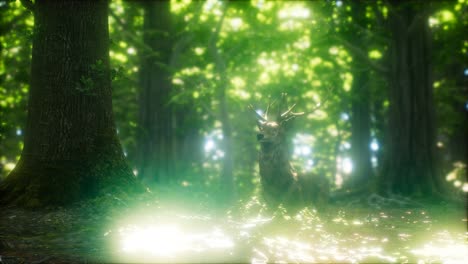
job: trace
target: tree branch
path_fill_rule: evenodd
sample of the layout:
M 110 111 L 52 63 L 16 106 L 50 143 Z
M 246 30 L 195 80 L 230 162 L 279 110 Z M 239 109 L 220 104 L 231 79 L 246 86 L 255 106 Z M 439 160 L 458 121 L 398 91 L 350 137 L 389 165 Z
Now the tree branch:
M 128 36 L 133 42 L 150 54 L 154 55 L 159 56 L 157 52 L 153 51 L 153 49 L 142 41 L 141 42 L 141 38 L 137 36 L 132 33 L 127 29 L 127 25 L 122 21 L 120 19 L 113 11 L 114 10 L 110 9 L 109 12 L 111 16 L 117 23 L 121 28 L 122 29 L 124 34 Z
M 348 41 L 335 35 L 336 36 L 332 36 L 337 40 L 353 53 L 356 56 L 367 63 L 373 68 L 378 71 L 383 73 L 387 73 L 389 71 L 388 68 L 370 59 L 366 53 L 360 48 L 354 45 Z
M 205 104 L 206 103 L 200 102 L 200 104 L 205 111 L 211 116 L 216 119 L 220 119 L 219 115 L 213 111 L 212 110 L 212 109 Z
M 372 5 L 372 8 L 371 8 L 374 13 L 374 14 L 376 17 L 377 23 L 380 27 L 384 28 L 385 26 L 385 19 L 383 15 L 379 10 L 379 6 L 378 5 L 376 1 L 374 5 Z
M 226 16 L 228 3 L 226 1 L 222 15 L 215 29 L 212 33 L 209 40 L 208 45 L 209 50 L 215 62 L 216 67 L 217 67 L 220 74 L 224 75 L 225 69 L 226 68 L 223 60 L 222 59 L 216 46 L 225 16 Z
M 193 31 L 187 30 L 189 31 L 184 33 L 185 29 L 182 34 L 180 35 L 182 35 L 176 42 L 173 49 L 170 60 L 169 65 L 174 68 L 176 68 L 180 65 L 177 64 L 179 60 L 180 56 L 180 54 L 188 48 L 195 37 L 195 35 Z M 194 4 L 199 6 L 196 6 L 194 14 L 194 20 L 196 20 L 191 23 L 193 24 L 198 24 L 201 12 L 202 12 L 204 2 L 200 1 L 194 3 Z
M 351 23 L 351 26 L 358 30 L 365 32 L 366 34 L 367 35 L 373 38 L 381 41 L 386 43 L 386 42 L 390 41 L 390 38 L 384 36 L 379 34 L 375 33 L 375 31 L 373 31 L 360 25 L 357 23 Z
M 111 9 L 109 13 L 111 16 L 121 28 L 123 33 L 129 37 L 132 42 L 136 45 L 138 49 L 142 48 L 142 51 L 146 52 L 146 56 L 156 57 L 160 57 L 159 53 L 155 51 L 148 45 L 141 40 L 141 38 L 131 32 L 128 28 L 127 24 L 122 21 Z M 173 56 L 171 56 L 171 61 L 167 64 L 159 62 L 153 62 L 160 67 L 169 72 L 174 73 L 175 71 L 175 64 Z M 181 38 L 180 45 L 176 44 L 176 48 L 180 46 L 184 47 L 188 45 L 185 40 Z M 193 38 L 189 38 L 188 41 L 189 41 Z M 178 51 L 181 49 L 177 50 Z
M 425 16 L 421 14 L 417 14 L 413 19 L 408 27 L 407 32 L 407 36 L 412 36 L 410 35 L 414 34 L 415 30 L 417 30 L 419 25 L 418 23 L 422 23 L 426 22 L 424 20 Z

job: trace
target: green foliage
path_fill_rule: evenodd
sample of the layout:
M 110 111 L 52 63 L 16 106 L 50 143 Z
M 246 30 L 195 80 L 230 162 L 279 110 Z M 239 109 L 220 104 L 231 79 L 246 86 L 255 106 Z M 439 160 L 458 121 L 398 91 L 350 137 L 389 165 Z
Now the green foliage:
M 29 86 L 29 76 L 31 45 L 30 37 L 32 34 L 32 17 L 30 13 L 23 9 L 18 1 L 5 1 L 0 7 L 0 179 L 4 177 L 14 167 L 21 153 L 26 116 L 26 111 L 27 97 Z
M 96 94 L 92 92 L 95 87 L 94 79 L 90 77 L 81 76 L 81 77 L 75 89 L 80 92 L 86 95 L 91 95 L 95 96 Z
M 106 77 L 106 66 L 104 65 L 102 60 L 97 60 L 95 63 L 90 65 L 89 70 L 89 74 L 81 76 L 79 81 L 76 85 L 75 89 L 79 92 L 85 95 L 92 96 L 98 96 L 94 91 L 96 88 L 96 81 L 99 81 Z M 118 73 L 116 70 L 111 70 L 111 78 L 114 80 Z
M 173 74 L 172 98 L 168 103 L 184 114 L 184 120 L 175 132 L 181 137 L 190 128 L 194 128 L 208 139 L 214 138 L 216 150 L 206 151 L 199 164 L 193 164 L 195 173 L 187 173 L 181 176 L 181 181 L 204 182 L 206 186 L 216 186 L 222 159 L 221 139 L 217 139 L 221 129 L 219 92 L 221 86 L 225 87 L 229 121 L 233 128 L 235 180 L 242 197 L 254 193 L 259 182 L 256 164 L 258 146 L 255 140 L 255 119 L 246 106 L 250 104 L 263 110 L 283 92 L 288 92 L 289 104 L 297 103 L 296 110 L 307 114 L 295 122 L 293 137 L 299 150 L 306 143 L 311 151 L 293 153 L 294 161 L 299 170 L 310 170 L 333 178 L 340 173 L 345 179 L 348 175 L 339 169 L 340 161 L 349 157 L 350 121 L 353 75 L 356 70 L 368 71 L 371 105 L 371 134 L 381 145 L 375 156 L 379 159 L 386 148 L 384 131 L 388 106 L 388 86 L 384 74 L 373 69 L 371 63 L 384 65 L 389 58 L 388 49 L 389 32 L 384 28 L 390 7 L 385 2 L 351 3 L 343 1 L 254 1 L 172 1 L 171 10 L 176 34 L 170 36 L 174 47 L 170 65 L 162 65 Z M 2 2 L 0 26 L 1 59 L 0 64 L 0 164 L 15 163 L 21 149 L 27 99 L 31 47 L 30 40 L 33 23 L 32 15 L 17 2 Z M 111 73 L 113 92 L 113 107 L 119 136 L 129 161 L 134 167 L 137 162 L 136 139 L 138 132 L 138 100 L 140 59 L 149 50 L 142 41 L 143 11 L 141 5 L 128 1 L 112 1 L 110 5 Z M 467 1 L 434 3 L 429 23 L 434 37 L 434 88 L 438 121 L 438 136 L 444 146 L 449 145 L 448 139 L 463 127 L 465 111 L 461 109 L 465 92 L 462 88 L 467 46 L 462 32 L 467 23 L 466 15 Z M 93 89 L 103 73 L 103 61 L 96 61 L 80 79 L 75 87 L 78 92 L 93 96 Z M 366 42 L 353 47 L 342 41 L 358 36 Z M 440 150 L 448 156 L 452 150 L 447 147 Z M 219 24 L 220 29 L 218 37 L 215 30 Z M 219 65 L 224 65 L 224 70 L 220 72 Z M 215 50 L 219 57 L 212 57 Z M 214 38 L 217 42 L 209 46 Z M 160 56 L 155 52 L 150 56 Z M 314 110 L 319 103 L 321 108 Z

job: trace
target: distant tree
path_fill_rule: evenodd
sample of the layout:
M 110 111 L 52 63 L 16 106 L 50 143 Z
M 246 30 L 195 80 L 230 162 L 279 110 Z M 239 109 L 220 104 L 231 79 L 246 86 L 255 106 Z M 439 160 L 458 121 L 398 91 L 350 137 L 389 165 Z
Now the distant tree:
M 371 139 L 371 102 L 373 95 L 372 82 L 373 72 L 382 73 L 386 71 L 383 66 L 375 61 L 370 59 L 368 55 L 371 45 L 375 44 L 376 40 L 381 33 L 373 27 L 375 21 L 366 14 L 367 10 L 371 3 L 356 2 L 350 1 L 338 6 L 333 2 L 318 6 L 326 16 L 324 18 L 329 28 L 332 39 L 336 40 L 352 57 L 349 63 L 341 66 L 352 74 L 352 82 L 350 92 L 339 100 L 350 103 L 350 140 L 351 146 L 350 151 L 353 167 L 351 175 L 344 183 L 344 188 L 357 188 L 366 191 L 360 187 L 368 187 L 373 174 L 371 163 L 370 143 Z M 346 111 L 349 109 L 344 108 L 339 111 Z
M 202 149 L 200 131 L 200 117 L 192 98 L 177 99 L 177 94 L 172 83 L 173 75 L 176 70 L 182 67 L 181 58 L 190 47 L 192 38 L 191 33 L 184 31 L 184 25 L 171 12 L 171 1 L 141 1 L 144 12 L 143 19 L 143 43 L 136 43 L 140 53 L 139 81 L 139 109 L 137 147 L 137 166 L 140 177 L 149 183 L 174 181 L 181 174 L 192 172 L 193 165 L 199 163 Z
M 203 118 L 201 111 L 202 107 L 197 102 L 192 93 L 198 90 L 197 87 L 191 85 L 190 89 L 184 89 L 180 90 L 172 84 L 171 101 L 174 117 L 173 124 L 175 157 L 176 161 L 175 170 L 177 178 L 192 175 L 196 175 L 201 167 L 201 162 L 203 158 L 203 137 L 201 132 L 206 122 Z M 192 22 L 184 21 L 183 16 L 179 16 L 175 13 L 172 13 L 171 30 L 174 37 L 170 60 L 168 65 L 173 73 L 187 66 L 184 58 L 189 59 L 194 59 L 186 55 L 193 52 L 193 47 L 196 42 L 196 33 L 187 24 Z M 193 12 L 195 21 L 200 19 L 200 13 L 203 8 L 203 2 L 195 2 L 187 12 Z M 183 93 L 191 95 L 179 97 Z M 171 75 L 174 79 L 179 78 Z
M 169 66 L 173 44 L 173 29 L 171 20 L 170 1 L 142 1 L 144 11 L 143 40 L 145 47 L 140 49 L 141 59 L 140 73 L 139 109 L 137 147 L 139 154 L 137 158 L 137 165 L 139 174 L 145 181 L 168 181 L 175 171 L 175 154 L 174 113 L 172 105 L 170 104 L 172 83 L 172 73 Z
M 233 173 L 234 169 L 233 140 L 233 136 L 232 125 L 229 116 L 229 108 L 227 100 L 227 91 L 229 80 L 226 68 L 226 62 L 223 57 L 221 51 L 218 49 L 217 44 L 224 20 L 230 4 L 226 1 L 224 8 L 223 13 L 214 30 L 211 35 L 208 45 L 208 49 L 215 66 L 215 70 L 219 80 L 216 86 L 215 98 L 219 101 L 219 117 L 221 124 L 221 128 L 223 136 L 222 143 L 222 148 L 224 152 L 223 162 L 221 172 L 221 186 L 225 190 L 226 200 L 232 200 L 235 196 L 235 190 Z
M 462 162 L 468 165 L 468 120 L 467 102 L 468 94 L 468 80 L 466 70 L 466 61 L 468 61 L 468 54 L 466 50 L 467 43 L 463 31 L 468 25 L 468 3 L 444 1 L 438 4 L 439 10 L 430 16 L 439 22 L 432 25 L 433 41 L 434 58 L 434 96 L 436 100 L 438 136 L 439 146 L 444 155 L 443 160 L 445 169 L 452 170 L 455 162 Z
M 356 56 L 351 64 L 353 77 L 351 92 L 351 158 L 353 161 L 353 171 L 348 183 L 350 187 L 358 187 L 365 186 L 371 178 L 372 174 L 370 147 L 370 114 L 370 101 L 371 97 L 370 80 L 370 71 L 374 69 L 363 59 Z M 366 4 L 355 2 L 350 2 L 353 23 L 345 29 L 344 37 L 350 45 L 354 48 L 361 46 L 365 43 L 369 42 L 366 31 L 367 25 L 366 14 Z
M 431 195 L 441 187 L 441 183 L 438 172 L 438 163 L 436 157 L 435 111 L 434 107 L 433 90 L 431 34 L 428 24 L 429 10 L 427 4 L 422 2 L 403 2 L 395 1 L 390 3 L 387 23 L 391 36 L 388 58 L 389 71 L 388 78 L 390 88 L 389 93 L 389 117 L 386 135 L 386 146 L 383 171 L 380 183 L 382 191 L 407 195 Z
M 65 204 L 98 195 L 106 189 L 124 191 L 137 188 L 138 184 L 126 162 L 116 134 L 112 110 L 109 60 L 108 1 L 52 1 L 38 0 L 33 3 L 29 2 L 28 7 L 34 12 L 35 28 L 33 43 L 31 75 L 24 148 L 17 166 L 0 186 L 0 191 L 3 202 L 29 206 L 41 206 L 53 204 Z

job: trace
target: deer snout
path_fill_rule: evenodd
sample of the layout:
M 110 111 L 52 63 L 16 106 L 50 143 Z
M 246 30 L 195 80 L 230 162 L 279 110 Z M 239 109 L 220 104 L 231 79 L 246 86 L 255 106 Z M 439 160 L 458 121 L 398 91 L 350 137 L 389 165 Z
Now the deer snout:
M 263 139 L 264 137 L 264 135 L 260 133 L 258 134 L 257 135 L 257 140 L 259 141 Z

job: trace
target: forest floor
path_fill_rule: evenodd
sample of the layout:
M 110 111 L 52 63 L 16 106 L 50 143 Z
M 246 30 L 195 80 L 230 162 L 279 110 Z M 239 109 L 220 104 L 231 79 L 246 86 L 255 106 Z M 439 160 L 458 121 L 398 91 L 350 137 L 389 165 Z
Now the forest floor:
M 427 263 L 464 263 L 468 260 L 467 219 L 464 206 L 443 203 L 426 205 L 420 203 L 408 204 L 382 200 L 378 197 L 334 204 L 319 213 L 312 209 L 305 209 L 289 215 L 285 209 L 269 210 L 254 197 L 233 207 L 214 210 L 210 204 L 199 203 L 195 200 L 168 198 L 164 199 L 145 196 L 130 201 L 110 195 L 85 203 L 66 208 L 28 210 L 9 207 L 0 209 L 0 263 L 42 263 L 175 262 L 189 262 L 204 263 L 211 262 L 262 263 L 270 262 L 315 263 L 337 262 L 344 263 L 388 263 L 392 262 Z

